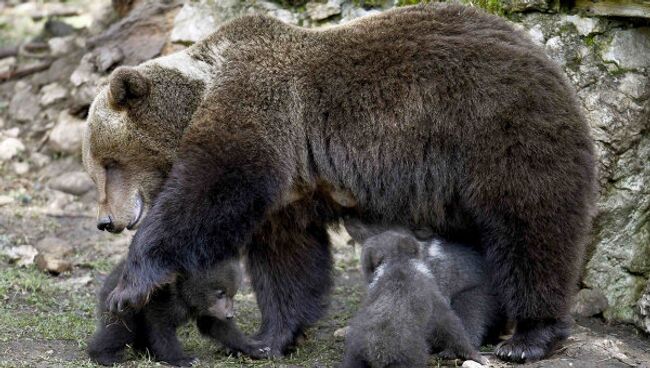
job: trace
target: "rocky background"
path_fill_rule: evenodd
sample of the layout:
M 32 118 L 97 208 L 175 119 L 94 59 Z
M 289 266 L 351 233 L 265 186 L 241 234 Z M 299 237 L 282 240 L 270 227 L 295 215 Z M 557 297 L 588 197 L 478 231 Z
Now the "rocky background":
M 390 8 L 421 2 L 417 0 L 276 0 L 212 0 L 190 1 L 165 0 L 37 1 L 8 0 L 0 3 L 0 251 L 12 267 L 32 264 L 53 274 L 77 274 L 79 270 L 106 261 L 113 262 L 125 252 L 130 235 L 110 236 L 94 231 L 94 186 L 80 164 L 81 134 L 89 104 L 111 70 L 120 65 L 131 65 L 184 48 L 208 34 L 225 21 L 241 14 L 266 13 L 293 24 L 308 27 L 327 27 Z M 505 17 L 524 30 L 560 64 L 575 87 L 590 125 L 599 156 L 600 194 L 582 284 L 574 312 L 581 317 L 599 316 L 609 321 L 633 324 L 645 332 L 650 332 L 650 17 L 650 4 L 641 0 L 572 0 L 461 0 L 466 4 L 482 8 Z M 83 287 L 92 283 L 88 276 L 78 276 L 76 282 Z

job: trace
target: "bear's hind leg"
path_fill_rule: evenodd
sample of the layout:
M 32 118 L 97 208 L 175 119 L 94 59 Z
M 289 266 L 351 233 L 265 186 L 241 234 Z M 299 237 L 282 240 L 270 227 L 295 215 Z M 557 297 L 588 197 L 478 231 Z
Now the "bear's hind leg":
M 295 339 L 309 326 L 323 316 L 332 284 L 332 258 L 329 245 L 329 237 L 324 226 L 318 225 L 310 225 L 305 229 L 295 225 L 290 217 L 279 223 L 265 225 L 262 231 L 248 247 L 248 267 L 262 317 L 262 326 L 255 339 L 270 347 L 270 356 L 278 356 L 284 354 L 288 348 L 295 343 Z
M 567 228 L 572 222 L 570 217 L 557 214 L 543 218 L 537 217 L 533 223 L 513 216 L 500 222 L 493 218 L 492 222 L 493 228 L 486 233 L 492 234 L 484 240 L 487 249 L 486 256 L 492 270 L 496 289 L 500 294 L 510 319 L 516 321 L 516 328 L 514 336 L 497 347 L 495 353 L 500 359 L 516 362 L 529 362 L 539 360 L 553 352 L 557 345 L 568 337 L 570 330 L 569 304 L 576 285 L 583 247 L 579 240 L 579 231 Z

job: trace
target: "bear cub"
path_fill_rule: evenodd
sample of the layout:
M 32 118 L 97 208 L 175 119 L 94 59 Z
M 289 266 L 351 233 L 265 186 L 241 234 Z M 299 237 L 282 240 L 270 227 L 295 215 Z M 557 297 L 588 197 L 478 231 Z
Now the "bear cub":
M 490 293 L 482 257 L 466 246 L 450 243 L 443 244 L 439 237 L 420 242 L 409 230 L 395 228 L 385 231 L 385 228 L 366 226 L 354 221 L 346 221 L 346 227 L 352 238 L 363 244 L 362 263 L 363 272 L 368 284 L 368 293 L 363 307 L 351 323 L 343 367 L 425 367 L 430 352 L 438 352 L 443 359 L 462 358 L 485 363 L 485 359 L 478 353 L 478 349 L 486 337 L 489 328 L 496 324 L 498 313 L 497 297 Z
M 125 349 L 128 345 L 139 351 L 148 351 L 155 360 L 176 366 L 191 366 L 196 359 L 185 354 L 176 334 L 177 328 L 195 319 L 200 333 L 219 342 L 228 349 L 260 358 L 264 357 L 265 349 L 242 333 L 234 321 L 234 298 L 241 281 L 241 269 L 237 259 L 220 262 L 207 272 L 189 276 L 178 276 L 175 281 L 154 292 L 148 305 L 139 311 L 128 311 L 118 319 L 110 314 L 106 306 L 106 300 L 109 294 L 116 286 L 124 269 L 124 261 L 120 262 L 107 277 L 98 295 L 98 322 L 97 329 L 88 345 L 88 354 L 94 362 L 104 365 L 111 365 L 123 361 Z

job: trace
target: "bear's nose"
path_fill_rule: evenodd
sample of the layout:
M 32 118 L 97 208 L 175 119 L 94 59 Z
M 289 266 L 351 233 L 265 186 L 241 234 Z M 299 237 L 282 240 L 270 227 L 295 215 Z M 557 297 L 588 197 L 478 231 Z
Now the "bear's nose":
M 114 230 L 112 219 L 110 216 L 104 216 L 99 219 L 97 223 L 97 228 L 102 231 L 106 230 L 107 231 L 112 232 L 113 228 Z

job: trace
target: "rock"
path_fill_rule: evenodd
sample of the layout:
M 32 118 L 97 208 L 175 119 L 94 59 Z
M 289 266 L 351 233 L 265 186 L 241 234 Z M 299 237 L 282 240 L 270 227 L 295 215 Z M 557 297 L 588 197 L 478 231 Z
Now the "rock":
M 49 254 L 56 257 L 60 258 L 71 255 L 73 253 L 74 249 L 68 242 L 56 237 L 45 237 L 36 243 L 35 248 L 42 254 Z
M 635 320 L 635 324 L 640 328 L 647 333 L 650 333 L 650 281 L 649 281 L 642 296 L 639 300 L 637 304 L 638 310 L 638 314 Z
M 345 326 L 334 331 L 333 336 L 337 338 L 338 339 L 345 339 L 349 332 L 350 328 L 349 326 Z
M 569 15 L 564 19 L 568 22 L 573 24 L 578 32 L 582 36 L 587 36 L 596 33 L 603 32 L 604 30 L 603 22 L 601 22 L 599 18 L 586 17 L 582 17 L 578 15 Z
M 37 152 L 33 152 L 30 156 L 29 161 L 37 168 L 41 168 L 49 164 L 51 161 L 50 157 L 44 154 Z
M 579 317 L 591 317 L 603 313 L 608 307 L 608 301 L 604 294 L 600 290 L 590 289 L 581 289 L 578 293 L 575 299 L 575 303 L 572 309 L 572 315 Z
M 72 116 L 66 111 L 62 111 L 59 116 L 57 123 L 49 136 L 48 145 L 54 152 L 69 153 L 79 153 L 81 147 L 83 131 L 85 125 L 85 121 Z
M 13 138 L 18 138 L 19 132 L 20 134 L 20 129 L 17 127 L 13 127 L 15 128 L 8 129 L 2 132 L 1 136 Z
M 38 269 L 42 271 L 46 271 L 57 275 L 61 273 L 71 271 L 72 269 L 72 264 L 68 261 L 63 260 L 59 259 L 52 255 L 46 253 L 44 254 L 39 254 L 35 257 L 34 261 Z
M 94 188 L 94 184 L 91 178 L 84 172 L 78 171 L 76 172 L 65 173 L 49 181 L 49 187 L 55 190 L 78 196 L 82 195 Z
M 4 128 L 5 124 L 4 118 L 0 117 L 0 129 L 3 128 Z
M 14 202 L 14 201 L 13 197 L 6 195 L 0 195 L 0 206 L 2 206 L 10 204 Z
M 51 54 L 55 57 L 59 57 L 67 54 L 71 52 L 76 48 L 75 37 L 73 36 L 69 36 L 65 37 L 55 37 L 48 40 L 48 44 Z
M 88 274 L 78 277 L 68 278 L 70 279 L 62 280 L 59 284 L 60 286 L 67 289 L 77 290 L 87 286 L 92 282 L 93 278 Z
M 12 168 L 15 173 L 20 176 L 25 174 L 29 172 L 29 164 L 25 162 L 17 162 L 13 163 Z
M 18 266 L 24 267 L 33 264 L 38 253 L 37 249 L 30 245 L 22 245 L 18 246 L 9 248 L 4 251 L 5 255 L 9 258 L 10 262 L 14 263 Z
M 619 90 L 628 96 L 637 99 L 647 99 L 650 95 L 650 80 L 648 77 L 641 74 L 633 73 L 627 73 L 620 81 L 618 88 Z
M 635 69 L 639 68 L 650 67 L 650 39 L 650 27 L 642 27 L 625 30 L 618 30 L 614 32 L 614 36 L 611 42 L 605 49 L 602 56 L 603 60 L 616 63 L 620 68 L 629 69 Z
M 53 83 L 46 85 L 41 88 L 41 93 L 40 102 L 41 106 L 47 106 L 54 103 L 64 99 L 67 95 L 67 90 L 57 83 Z
M 9 160 L 13 158 L 25 150 L 25 147 L 20 140 L 16 138 L 9 137 L 3 139 L 0 143 L 0 162 Z
M 477 362 L 472 360 L 468 360 L 464 361 L 461 367 L 462 368 L 479 368 L 486 367 L 480 363 Z
M 211 9 L 206 4 L 186 3 L 181 9 L 175 17 L 172 31 L 170 37 L 171 42 L 190 43 L 194 43 L 215 31 L 216 27 L 216 23 L 214 18 L 211 13 Z
M 530 29 L 529 28 L 528 33 L 533 42 L 534 42 L 538 45 L 544 45 L 545 41 L 545 37 L 540 25 L 536 25 Z
M 505 11 L 510 12 L 520 12 L 534 10 L 542 10 L 540 11 L 548 10 L 549 6 L 549 0 L 502 0 L 501 5 Z
M 104 72 L 108 71 L 112 67 L 116 65 L 124 59 L 124 54 L 120 48 L 116 46 L 110 47 L 103 47 L 97 50 L 95 58 L 95 64 L 98 70 Z
M 21 81 L 16 84 L 16 86 L 9 107 L 9 115 L 15 120 L 21 122 L 26 122 L 34 119 L 40 110 L 39 109 L 39 103 L 38 98 L 31 90 L 32 87 Z
M 309 17 L 313 20 L 319 21 L 326 19 L 334 15 L 341 14 L 341 5 L 339 1 L 331 0 L 325 3 L 310 2 L 306 4 L 306 12 Z
M 92 53 L 86 53 L 82 58 L 79 64 L 70 76 L 70 82 L 75 86 L 79 86 L 85 83 L 91 82 L 97 79 L 99 75 L 96 75 L 96 67 L 94 61 L 96 56 Z
M 0 74 L 3 74 L 8 73 L 14 70 L 17 65 L 17 61 L 16 57 L 10 56 L 12 57 L 8 57 L 0 59 Z

